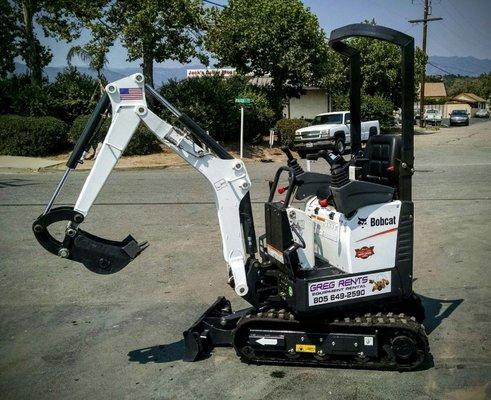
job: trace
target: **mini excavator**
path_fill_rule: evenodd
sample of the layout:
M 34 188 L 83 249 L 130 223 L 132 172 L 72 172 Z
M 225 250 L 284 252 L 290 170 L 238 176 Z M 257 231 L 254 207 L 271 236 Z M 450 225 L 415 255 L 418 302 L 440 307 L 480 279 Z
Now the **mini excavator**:
M 330 35 L 329 46 L 349 59 L 350 71 L 351 153 L 350 160 L 326 150 L 307 155 L 310 160 L 320 159 L 326 162 L 326 174 L 305 171 L 287 148 L 283 148 L 288 161 L 278 169 L 270 186 L 269 197 L 265 203 L 265 233 L 256 240 L 250 197 L 251 182 L 243 161 L 234 158 L 191 119 L 144 82 L 143 75 L 139 73 L 110 83 L 91 116 L 67 163 L 67 169 L 46 208 L 33 224 L 34 236 L 46 250 L 65 259 L 79 262 L 95 273 L 112 274 L 124 268 L 146 248 L 146 243 L 138 243 L 130 234 L 122 241 L 109 240 L 90 234 L 80 228 L 96 198 L 139 124 L 143 122 L 156 137 L 204 176 L 213 189 L 230 287 L 252 306 L 234 312 L 226 297 L 219 297 L 184 334 L 185 361 L 197 361 L 217 346 L 232 346 L 243 362 L 371 369 L 412 370 L 421 367 L 429 353 L 428 340 L 422 322 L 426 316 L 420 299 L 413 291 L 413 245 L 414 209 L 412 200 L 413 150 L 414 38 L 392 29 L 364 24 L 353 24 L 334 30 Z M 348 43 L 350 37 L 364 37 L 387 41 L 398 46 L 402 54 L 402 133 L 377 135 L 370 138 L 362 150 L 360 138 L 360 53 Z M 108 110 L 112 110 L 112 121 L 99 153 L 74 206 L 52 207 L 70 171 L 77 167 Z M 177 122 L 173 125 L 163 120 L 150 109 L 146 100 L 147 96 L 170 112 Z M 63 239 L 59 240 L 50 233 L 49 225 L 61 221 L 67 221 Z M 278 187 L 281 176 L 288 179 L 288 187 Z M 294 207 L 293 200 L 306 203 L 302 209 Z

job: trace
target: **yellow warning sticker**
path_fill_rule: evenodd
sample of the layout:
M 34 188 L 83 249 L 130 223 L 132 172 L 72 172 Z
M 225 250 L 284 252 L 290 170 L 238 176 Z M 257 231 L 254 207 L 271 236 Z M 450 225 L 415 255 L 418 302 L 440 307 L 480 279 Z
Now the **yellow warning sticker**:
M 303 344 L 296 344 L 296 352 L 311 353 L 315 353 L 316 351 L 316 347 L 315 345 Z

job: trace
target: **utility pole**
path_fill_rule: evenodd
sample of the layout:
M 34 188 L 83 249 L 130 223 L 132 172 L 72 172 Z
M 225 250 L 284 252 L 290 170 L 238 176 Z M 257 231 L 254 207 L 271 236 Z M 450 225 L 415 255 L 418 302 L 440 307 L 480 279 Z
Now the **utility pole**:
M 424 8 L 423 19 L 414 20 L 410 20 L 407 22 L 414 23 L 418 23 L 423 22 L 423 29 L 422 48 L 425 58 L 427 55 L 427 40 L 428 22 L 440 20 L 444 18 L 436 17 L 432 18 L 428 18 L 429 15 L 431 15 L 431 0 L 424 0 Z M 425 88 L 426 68 L 426 64 L 425 64 L 420 80 L 420 127 L 424 127 L 424 108 Z

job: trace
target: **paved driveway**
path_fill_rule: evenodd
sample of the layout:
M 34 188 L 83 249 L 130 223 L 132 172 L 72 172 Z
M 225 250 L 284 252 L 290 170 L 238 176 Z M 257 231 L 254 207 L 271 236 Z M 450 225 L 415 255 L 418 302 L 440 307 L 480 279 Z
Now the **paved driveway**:
M 414 182 L 416 213 L 415 266 L 415 289 L 423 298 L 429 316 L 426 322 L 433 359 L 426 370 L 408 373 L 265 366 L 251 366 L 240 363 L 231 349 L 218 349 L 208 359 L 195 363 L 182 363 L 183 342 L 180 335 L 218 295 L 226 294 L 237 308 L 245 305 L 226 284 L 226 270 L 221 254 L 221 244 L 211 193 L 201 176 L 187 168 L 113 173 L 83 227 L 90 232 L 119 240 L 130 232 L 139 240 L 148 240 L 152 245 L 124 271 L 111 276 L 97 276 L 82 267 L 50 255 L 38 246 L 31 233 L 31 223 L 41 212 L 59 178 L 60 173 L 0 175 L 0 391 L 2 399 L 181 399 L 460 399 L 483 399 L 491 395 L 489 383 L 491 374 L 489 339 L 491 286 L 489 282 L 491 193 L 491 121 L 462 128 L 443 129 L 436 133 L 416 136 L 416 172 Z M 253 182 L 252 196 L 258 234 L 263 231 L 263 203 L 267 193 L 267 181 L 279 164 L 258 164 L 248 166 Z M 86 173 L 73 173 L 60 201 L 72 204 L 82 184 Z M 318 161 L 314 169 L 325 169 L 325 165 Z

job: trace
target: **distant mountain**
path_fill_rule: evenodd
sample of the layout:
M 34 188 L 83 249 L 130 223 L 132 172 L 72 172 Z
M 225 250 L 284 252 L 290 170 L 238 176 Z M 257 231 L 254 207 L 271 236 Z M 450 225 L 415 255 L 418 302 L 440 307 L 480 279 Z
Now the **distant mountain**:
M 468 76 L 476 76 L 491 71 L 491 59 L 478 59 L 474 57 L 456 57 L 430 56 L 427 66 L 427 75 L 446 75 L 450 74 Z M 154 77 L 155 85 L 159 86 L 171 79 L 175 79 L 180 80 L 186 78 L 186 69 L 202 68 L 200 64 L 172 68 L 154 67 Z M 104 69 L 104 74 L 109 81 L 113 81 L 140 71 L 138 67 L 127 67 L 123 68 L 108 68 Z M 50 81 L 53 81 L 58 73 L 62 72 L 65 67 L 45 67 L 44 73 Z M 87 67 L 81 66 L 76 66 L 79 71 L 93 77 L 96 76 L 95 72 Z M 16 63 L 16 73 L 24 73 L 28 70 L 25 65 L 20 63 Z
M 477 76 L 491 71 L 491 59 L 478 59 L 474 57 L 452 57 L 430 56 L 427 66 L 427 75 L 446 75 L 450 74 L 468 76 Z
M 190 65 L 181 67 L 174 68 L 154 67 L 154 81 L 157 87 L 173 78 L 179 80 L 186 78 L 186 69 L 199 68 L 202 66 Z M 104 74 L 109 81 L 114 81 L 124 77 L 142 71 L 136 67 L 128 67 L 124 68 L 104 68 Z M 49 81 L 52 81 L 56 78 L 57 74 L 63 71 L 65 67 L 46 67 L 43 74 L 47 76 Z M 77 70 L 92 77 L 96 77 L 96 72 L 87 67 L 81 66 L 77 66 Z M 15 63 L 15 73 L 27 73 L 27 67 L 23 64 L 19 63 Z

